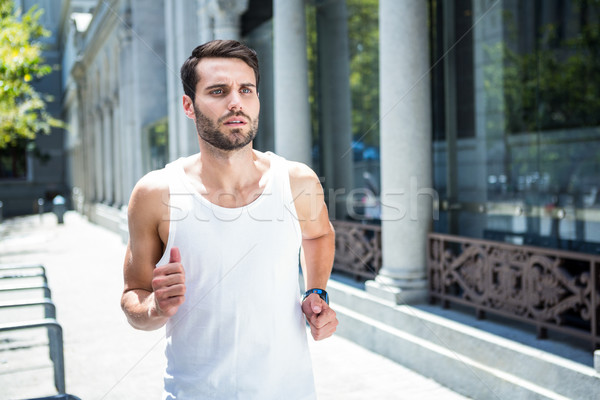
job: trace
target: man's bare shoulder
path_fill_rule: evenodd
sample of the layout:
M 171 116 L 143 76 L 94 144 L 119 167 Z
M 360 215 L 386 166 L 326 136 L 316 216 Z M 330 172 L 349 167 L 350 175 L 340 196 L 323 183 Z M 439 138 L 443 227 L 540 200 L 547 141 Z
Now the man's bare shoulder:
M 315 172 L 307 165 L 299 162 L 287 161 L 290 180 L 291 189 L 302 232 L 303 238 L 307 239 L 319 237 L 330 230 L 331 226 L 329 222 L 327 208 L 324 199 L 324 192 L 319 178 Z
M 164 169 L 160 169 L 148 173 L 141 178 L 136 184 L 132 192 L 128 208 L 129 215 L 136 214 L 139 212 L 146 214 L 153 214 L 158 211 L 161 215 L 165 212 L 161 206 L 167 207 L 169 194 L 169 183 L 168 172 Z
M 148 173 L 141 178 L 136 184 L 134 188 L 134 192 L 141 192 L 145 194 L 150 194 L 152 193 L 168 191 L 169 187 L 169 182 L 167 170 L 163 168 L 164 169 L 155 170 Z
M 305 190 L 313 190 L 318 189 L 321 187 L 319 178 L 315 172 L 308 166 L 304 163 L 286 160 L 289 174 L 291 187 L 294 192 Z

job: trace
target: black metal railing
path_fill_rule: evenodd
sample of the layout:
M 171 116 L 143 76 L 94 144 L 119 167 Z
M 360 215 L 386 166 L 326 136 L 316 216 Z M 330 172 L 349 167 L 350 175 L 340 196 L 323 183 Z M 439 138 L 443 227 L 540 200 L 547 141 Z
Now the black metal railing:
M 334 265 L 333 267 L 334 271 L 339 271 L 353 275 L 357 278 L 366 279 L 373 279 L 378 273 L 381 267 L 381 227 L 378 225 L 365 224 L 353 222 L 341 221 L 333 221 L 332 223 L 336 231 L 335 249 L 336 248 Z
M 533 324 L 537 329 L 539 338 L 547 337 L 547 330 L 562 332 L 589 341 L 595 348 L 600 345 L 599 325 L 600 283 L 600 256 L 467 238 L 442 234 L 430 233 L 428 243 L 428 274 L 431 301 L 441 300 L 446 308 L 452 302 L 474 307 L 480 319 L 488 312 Z

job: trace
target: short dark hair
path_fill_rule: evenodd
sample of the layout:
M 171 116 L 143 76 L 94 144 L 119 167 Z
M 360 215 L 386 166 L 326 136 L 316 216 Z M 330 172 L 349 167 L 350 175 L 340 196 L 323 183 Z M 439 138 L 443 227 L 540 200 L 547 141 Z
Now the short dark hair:
M 195 48 L 190 56 L 181 67 L 180 74 L 184 92 L 187 95 L 194 101 L 196 86 L 200 78 L 196 71 L 196 67 L 199 61 L 203 58 L 235 58 L 240 59 L 255 71 L 256 85 L 258 89 L 260 74 L 257 54 L 254 50 L 235 40 L 213 40 Z

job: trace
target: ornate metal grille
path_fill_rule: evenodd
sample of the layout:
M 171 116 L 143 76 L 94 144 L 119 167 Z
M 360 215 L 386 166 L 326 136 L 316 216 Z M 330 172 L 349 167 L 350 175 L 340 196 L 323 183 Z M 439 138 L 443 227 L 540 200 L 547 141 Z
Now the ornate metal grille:
M 452 302 L 474 307 L 481 319 L 486 311 L 530 323 L 536 326 L 539 338 L 546 338 L 548 329 L 562 332 L 587 340 L 597 347 L 600 343 L 599 328 L 600 300 L 599 281 L 600 256 L 472 239 L 440 234 L 429 234 L 428 260 L 430 295 L 432 301 L 441 300 L 446 308 Z
M 370 225 L 358 223 L 338 221 L 331 222 L 336 230 L 334 270 L 345 272 L 361 278 L 372 279 L 377 275 L 381 266 L 381 227 L 377 225 Z

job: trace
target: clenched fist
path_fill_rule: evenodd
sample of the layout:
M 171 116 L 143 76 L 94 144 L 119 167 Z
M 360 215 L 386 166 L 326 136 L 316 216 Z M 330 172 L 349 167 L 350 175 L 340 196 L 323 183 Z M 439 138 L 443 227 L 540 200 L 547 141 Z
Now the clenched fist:
M 181 263 L 181 257 L 178 247 L 173 247 L 170 252 L 170 259 L 168 264 L 161 266 L 155 268 L 153 272 L 152 287 L 154 295 L 154 302 L 156 315 L 160 316 L 171 317 L 176 313 L 180 305 L 184 302 L 186 289 L 185 284 L 185 274 L 183 266 Z
M 327 303 L 320 298 L 318 294 L 312 293 L 306 298 L 302 304 L 302 310 L 310 326 L 312 336 L 314 340 L 321 340 L 332 336 L 336 329 L 338 324 L 338 322 L 335 311 L 329 307 Z

